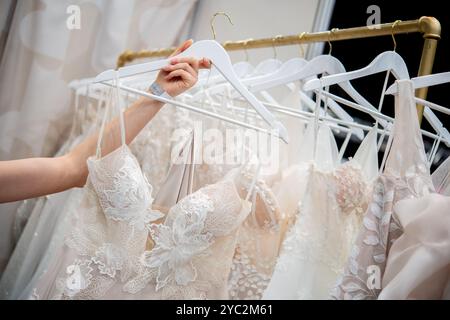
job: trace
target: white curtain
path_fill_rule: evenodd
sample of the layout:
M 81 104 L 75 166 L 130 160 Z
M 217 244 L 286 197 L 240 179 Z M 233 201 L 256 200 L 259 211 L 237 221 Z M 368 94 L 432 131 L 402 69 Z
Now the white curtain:
M 183 40 L 189 26 L 196 0 L 40 0 L 32 1 L 0 1 L 0 20 L 2 31 L 2 37 L 6 37 L 5 47 L 0 47 L 3 53 L 0 68 L 0 161 L 39 156 L 52 156 L 64 140 L 71 122 L 72 109 L 71 94 L 67 85 L 71 80 L 93 76 L 106 69 L 114 68 L 119 54 L 127 49 L 134 50 L 172 46 Z M 12 227 L 18 203 L 0 204 L 0 274 L 3 269 L 14 246 L 12 235 Z M 7 12 L 14 12 L 9 22 Z M 79 29 L 77 23 L 77 9 L 79 9 Z

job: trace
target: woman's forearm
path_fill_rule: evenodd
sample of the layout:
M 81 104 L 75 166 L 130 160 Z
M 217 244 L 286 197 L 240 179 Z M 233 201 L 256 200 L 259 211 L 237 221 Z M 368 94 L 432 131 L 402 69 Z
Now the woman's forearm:
M 141 98 L 127 108 L 124 114 L 124 118 L 126 138 L 126 143 L 129 144 L 155 115 L 162 108 L 163 103 L 153 100 L 145 98 Z M 73 149 L 67 156 L 77 169 L 73 186 L 81 187 L 85 184 L 88 172 L 86 161 L 88 157 L 95 155 L 99 132 L 87 138 Z M 117 149 L 121 144 L 121 135 L 119 118 L 117 115 L 113 120 L 106 125 L 103 135 L 101 146 L 101 155 L 102 157 Z
M 89 157 L 95 155 L 99 132 L 87 138 L 67 154 L 61 157 L 47 158 L 32 158 L 0 162 L 0 203 L 21 200 L 40 196 L 63 191 L 75 187 L 81 187 L 85 184 L 88 172 L 86 161 Z M 126 133 L 126 142 L 130 143 L 163 106 L 161 102 L 145 98 L 141 98 L 131 105 L 124 113 Z M 109 122 L 105 127 L 101 151 L 103 156 L 113 151 L 121 145 L 120 128 L 118 117 Z

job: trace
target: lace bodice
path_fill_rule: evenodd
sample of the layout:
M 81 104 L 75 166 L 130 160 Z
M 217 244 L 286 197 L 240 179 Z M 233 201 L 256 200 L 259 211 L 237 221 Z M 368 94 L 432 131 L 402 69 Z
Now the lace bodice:
M 38 297 L 61 299 L 170 299 L 227 298 L 227 281 L 235 246 L 237 231 L 250 210 L 250 204 L 241 199 L 232 180 L 227 179 L 213 185 L 207 186 L 184 198 L 169 210 L 163 223 L 151 223 L 164 216 L 161 212 L 148 209 L 143 211 L 140 220 L 136 214 L 128 214 L 142 207 L 132 205 L 120 206 L 120 216 L 107 214 L 100 203 L 99 189 L 94 189 L 90 176 L 85 191 L 85 196 L 80 204 L 80 211 L 73 219 L 73 226 L 66 238 L 66 244 L 69 249 L 62 250 L 62 261 L 55 261 L 57 278 L 51 281 L 44 276 L 35 292 Z M 131 155 L 125 149 L 112 154 L 108 161 L 126 163 L 125 159 L 113 161 L 112 157 L 124 158 Z M 129 186 L 135 181 L 144 182 L 136 178 L 136 173 L 125 175 L 119 177 Z M 102 190 L 122 190 L 115 187 L 114 178 L 110 180 L 110 188 L 104 183 Z M 140 195 L 134 194 L 127 199 L 148 200 Z M 105 163 L 101 162 L 95 170 Z
M 250 210 L 250 204 L 241 200 L 233 181 L 227 180 L 205 187 L 186 197 L 170 209 L 164 224 L 152 224 L 151 233 L 154 244 L 153 248 L 143 253 L 141 257 L 142 268 L 136 277 L 127 284 L 124 289 L 131 293 L 139 293 L 144 296 L 150 295 L 148 286 L 152 287 L 151 283 L 156 284 L 155 291 L 151 293 L 153 298 L 172 299 L 214 298 L 219 299 L 227 298 L 226 286 L 238 230 Z
M 386 260 L 392 243 L 403 233 L 395 213 L 395 204 L 402 199 L 421 197 L 433 191 L 431 179 L 427 165 L 424 148 L 421 136 L 413 98 L 414 94 L 411 82 L 407 80 L 398 80 L 399 92 L 396 97 L 395 116 L 395 123 L 392 144 L 386 163 L 385 171 L 376 181 L 371 201 L 363 220 L 363 226 L 352 249 L 345 271 L 338 281 L 331 294 L 334 299 L 376 299 L 381 290 L 381 283 L 386 264 Z
M 135 223 L 139 220 L 146 219 L 146 216 L 151 215 L 152 194 L 152 187 L 144 176 L 136 159 L 125 144 L 101 159 L 89 158 L 87 162 L 92 185 L 97 194 L 101 206 L 107 218 L 117 221 L 127 221 L 131 224 Z
M 43 279 L 38 285 L 37 291 L 41 296 L 43 292 L 49 294 L 43 298 L 66 299 L 95 299 L 100 298 L 107 294 L 116 284 L 127 280 L 136 272 L 140 254 L 145 250 L 148 237 L 148 228 L 151 222 L 163 217 L 163 214 L 152 209 L 151 187 L 143 175 L 137 162 L 125 144 L 105 157 L 98 160 L 92 159 L 88 160 L 89 175 L 87 184 L 84 189 L 85 194 L 75 215 L 71 217 L 72 221 L 71 227 L 65 238 L 66 248 L 62 248 L 63 263 L 55 272 L 57 278 L 45 284 Z

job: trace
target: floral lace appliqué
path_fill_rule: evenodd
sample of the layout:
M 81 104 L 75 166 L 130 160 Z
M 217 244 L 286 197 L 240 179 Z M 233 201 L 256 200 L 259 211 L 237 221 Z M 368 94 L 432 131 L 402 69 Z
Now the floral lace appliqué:
M 197 270 L 193 263 L 193 258 L 203 254 L 208 254 L 204 251 L 213 243 L 213 235 L 208 232 L 204 232 L 206 218 L 208 213 L 214 210 L 213 202 L 207 195 L 201 192 L 197 192 L 182 200 L 169 214 L 176 210 L 177 212 L 171 225 L 161 225 L 153 224 L 151 227 L 151 234 L 156 246 L 150 251 L 145 252 L 141 259 L 142 263 L 145 267 L 158 269 L 156 291 L 170 283 L 185 286 L 196 279 L 197 275 Z

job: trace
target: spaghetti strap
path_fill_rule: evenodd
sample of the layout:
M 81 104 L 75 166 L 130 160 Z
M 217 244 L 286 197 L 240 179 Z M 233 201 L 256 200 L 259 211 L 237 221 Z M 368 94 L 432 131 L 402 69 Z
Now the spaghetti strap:
M 122 100 L 120 94 L 120 82 L 116 72 L 116 76 L 114 80 L 114 85 L 111 89 L 107 101 L 102 121 L 97 142 L 96 153 L 96 157 L 97 159 L 101 158 L 101 145 L 108 116 L 111 111 L 111 104 L 115 103 L 114 104 L 114 110 L 118 113 L 119 117 L 120 132 L 121 140 L 121 144 L 122 146 L 126 144 L 126 137 L 124 120 L 123 111 Z

